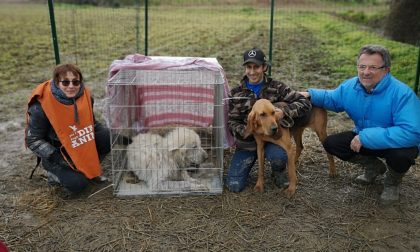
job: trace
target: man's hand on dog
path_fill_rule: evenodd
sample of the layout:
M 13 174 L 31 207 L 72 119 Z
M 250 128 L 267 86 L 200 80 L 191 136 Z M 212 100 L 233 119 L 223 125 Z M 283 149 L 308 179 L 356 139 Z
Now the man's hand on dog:
M 362 146 L 361 142 L 360 141 L 359 135 L 356 135 L 352 140 L 350 146 L 353 151 L 358 153 L 358 151 L 359 153 Z
M 310 97 L 310 93 L 306 91 L 301 91 L 303 92 L 299 92 L 300 94 L 304 96 L 304 97 L 309 99 Z

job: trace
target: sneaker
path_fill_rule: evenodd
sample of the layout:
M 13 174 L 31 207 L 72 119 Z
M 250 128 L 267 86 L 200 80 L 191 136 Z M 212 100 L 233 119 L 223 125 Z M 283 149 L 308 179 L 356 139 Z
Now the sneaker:
M 108 178 L 104 176 L 99 176 L 94 178 L 93 177 L 92 182 L 99 184 L 103 184 L 102 183 L 108 182 Z
M 47 171 L 47 181 L 48 185 L 53 186 L 61 186 L 60 180 L 59 179 L 56 175 L 52 173 Z

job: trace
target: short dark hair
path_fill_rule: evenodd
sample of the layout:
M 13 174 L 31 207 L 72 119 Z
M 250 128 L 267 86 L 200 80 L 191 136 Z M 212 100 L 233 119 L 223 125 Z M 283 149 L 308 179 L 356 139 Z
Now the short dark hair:
M 362 47 L 359 51 L 359 53 L 357 59 L 357 64 L 359 60 L 359 59 L 362 54 L 366 54 L 370 55 L 377 54 L 381 55 L 381 56 L 383 60 L 385 68 L 386 67 L 390 67 L 391 65 L 391 60 L 389 51 L 383 46 L 381 45 L 377 45 L 369 44 L 371 45 L 366 45 Z
M 60 80 L 60 77 L 64 76 L 68 73 L 66 72 L 70 72 L 79 77 L 80 81 L 83 81 L 83 77 L 79 67 L 73 64 L 60 64 L 55 67 L 53 74 L 53 79 L 57 85 Z

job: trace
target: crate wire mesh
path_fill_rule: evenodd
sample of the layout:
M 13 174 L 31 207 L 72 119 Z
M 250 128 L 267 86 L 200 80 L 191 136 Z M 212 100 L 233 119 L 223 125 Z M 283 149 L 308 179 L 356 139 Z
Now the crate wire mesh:
M 224 116 L 222 100 L 225 81 L 222 71 L 214 71 L 203 68 L 198 69 L 178 70 L 121 70 L 109 80 L 107 85 L 108 95 L 108 124 L 112 132 L 111 137 L 112 175 L 114 187 L 114 194 L 118 196 L 192 194 L 220 194 L 223 189 L 223 150 Z M 133 138 L 133 143 L 128 146 L 119 144 L 123 135 Z M 198 135 L 200 141 L 196 141 Z

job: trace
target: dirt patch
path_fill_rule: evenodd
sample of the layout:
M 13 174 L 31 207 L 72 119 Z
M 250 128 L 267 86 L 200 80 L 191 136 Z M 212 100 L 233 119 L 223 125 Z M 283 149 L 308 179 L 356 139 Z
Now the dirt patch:
M 20 116 L 15 119 L 2 122 L 0 126 L 0 135 L 4 141 L 0 146 L 1 153 L 0 166 L 0 203 L 2 207 L 0 217 L 0 237 L 12 251 L 27 251 L 36 248 L 42 251 L 83 250 L 116 251 L 120 250 L 149 251 L 281 251 L 287 250 L 312 251 L 420 251 L 420 216 L 419 189 L 420 175 L 419 165 L 413 166 L 403 180 L 400 205 L 393 207 L 383 208 L 378 205 L 378 197 L 382 189 L 382 177 L 372 186 L 362 186 L 353 183 L 353 179 L 363 169 L 336 160 L 339 174 L 338 178 L 329 178 L 327 158 L 314 133 L 309 131 L 304 134 L 305 149 L 301 157 L 298 169 L 298 188 L 296 196 L 288 200 L 269 178 L 265 193 L 256 193 L 251 190 L 257 175 L 252 173 L 249 187 L 240 194 L 225 191 L 220 195 L 214 196 L 118 198 L 113 196 L 113 189 L 104 185 L 93 185 L 83 194 L 76 198 L 66 198 L 60 189 L 48 187 L 40 168 L 31 180 L 27 179 L 31 169 L 35 164 L 35 158 L 23 147 L 24 127 L 24 117 Z M 351 122 L 343 114 L 331 115 L 328 128 L 330 133 L 350 128 Z M 227 169 L 233 150 L 225 150 L 225 169 Z M 14 111 L 15 115 L 23 115 L 25 106 L 21 103 Z M 110 157 L 104 161 L 104 169 L 110 174 Z M 21 91 L 14 99 L 24 101 Z M 1 118 L 10 118 L 6 114 Z

